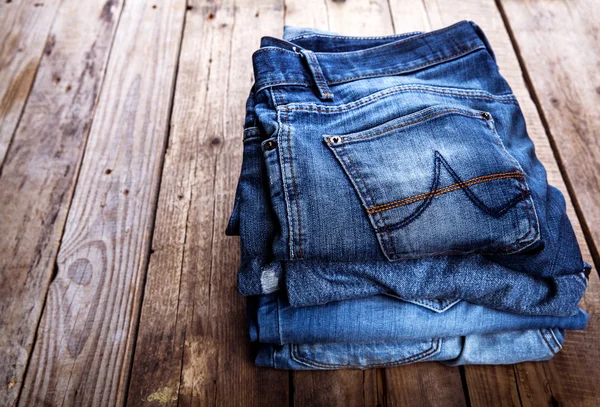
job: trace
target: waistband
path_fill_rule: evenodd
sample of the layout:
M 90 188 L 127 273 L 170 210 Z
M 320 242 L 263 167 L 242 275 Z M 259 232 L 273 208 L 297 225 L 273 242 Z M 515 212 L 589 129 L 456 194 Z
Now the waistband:
M 322 99 L 332 99 L 328 86 L 365 78 L 404 74 L 460 57 L 479 49 L 487 48 L 491 51 L 483 33 L 475 23 L 468 21 L 462 21 L 445 28 L 425 33 L 415 33 L 403 34 L 386 37 L 350 37 L 322 34 L 323 33 L 307 34 L 287 41 L 271 37 L 262 37 L 261 48 L 253 54 L 253 62 L 256 93 L 268 87 L 286 85 L 317 86 Z M 335 49 L 352 50 L 344 52 L 330 51 Z M 328 38 L 324 43 L 323 37 Z

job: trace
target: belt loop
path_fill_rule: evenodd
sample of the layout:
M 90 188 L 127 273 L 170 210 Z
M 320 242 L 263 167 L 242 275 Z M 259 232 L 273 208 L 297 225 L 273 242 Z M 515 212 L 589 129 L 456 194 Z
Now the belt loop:
M 313 51 L 304 49 L 298 50 L 299 54 L 304 57 L 307 63 L 313 79 L 317 88 L 319 93 L 319 97 L 324 100 L 334 100 L 334 95 L 330 90 L 328 86 L 321 68 L 317 58 Z

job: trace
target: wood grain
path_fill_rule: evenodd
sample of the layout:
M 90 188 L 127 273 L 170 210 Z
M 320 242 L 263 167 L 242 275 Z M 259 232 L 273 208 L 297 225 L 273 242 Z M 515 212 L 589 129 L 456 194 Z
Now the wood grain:
M 19 403 L 24 406 L 43 404 L 114 405 L 123 403 L 134 340 L 153 223 L 156 197 L 168 126 L 177 60 L 186 6 L 184 0 L 170 0 L 157 3 L 141 1 L 128 2 L 122 12 L 85 151 L 78 180 L 57 259 L 57 273 L 50 286 L 32 357 Z
M 239 266 L 239 239 L 223 236 L 232 207 L 242 159 L 242 126 L 245 114 L 245 103 L 253 82 L 251 54 L 258 47 L 261 35 L 280 35 L 283 21 L 283 7 L 271 1 L 248 2 L 244 5 L 229 0 L 191 2 L 187 13 L 171 123 L 171 131 L 159 197 L 155 231 L 127 404 L 136 405 L 160 399 L 167 405 L 286 405 L 288 401 L 289 372 L 254 368 L 247 330 L 245 300 L 237 294 L 237 270 Z
M 430 362 L 385 369 L 386 399 L 388 406 L 406 406 L 410 405 L 441 406 L 445 407 L 454 406 L 465 406 L 466 402 L 459 368 L 445 366 L 439 363 Z
M 520 396 L 519 402 L 525 405 L 541 405 L 572 402 L 576 405 L 597 405 L 597 393 L 592 383 L 598 375 L 597 368 L 600 364 L 600 350 L 591 345 L 600 335 L 600 282 L 596 273 L 592 273 L 588 290 L 580 305 L 590 314 L 590 322 L 585 331 L 569 332 L 564 348 L 552 361 L 544 363 L 528 363 L 516 365 L 514 370 L 495 367 L 466 367 L 465 371 L 471 404 L 487 406 L 490 400 L 516 401 L 516 395 Z M 538 112 L 523 78 L 523 73 L 500 13 L 493 0 L 484 1 L 470 0 L 459 2 L 448 0 L 424 0 L 424 6 L 432 29 L 443 27 L 463 19 L 472 20 L 481 26 L 489 40 L 496 55 L 501 72 L 512 88 L 518 99 L 526 121 L 528 132 L 536 147 L 536 154 L 546 167 L 549 183 L 561 190 L 567 199 L 567 211 L 574 227 L 586 261 L 591 262 L 591 257 L 581 228 L 548 138 Z M 391 0 L 392 10 L 400 10 L 408 0 Z M 490 387 L 489 383 L 502 383 L 497 387 Z
M 499 3 L 521 58 L 521 63 L 526 70 L 529 85 L 535 94 L 538 107 L 571 191 L 593 255 L 597 272 L 600 265 L 599 249 L 600 241 L 600 177 L 598 169 L 600 162 L 600 112 L 597 107 L 600 93 L 600 75 L 598 68 L 600 53 L 598 46 L 600 23 L 600 10 L 596 1 L 578 0 L 566 2 L 536 1 L 503 1 Z M 590 323 L 586 331 L 570 334 L 563 352 L 549 365 L 542 370 L 530 368 L 519 372 L 522 379 L 535 375 L 550 384 L 546 397 L 550 402 L 581 406 L 596 406 L 600 404 L 600 390 L 597 385 L 600 368 L 600 350 L 597 345 L 600 332 L 600 294 L 595 271 L 583 306 L 590 314 Z M 535 400 L 529 397 L 526 404 L 533 405 Z M 524 380 L 529 391 L 531 380 Z
M 262 35 L 280 36 L 283 24 L 318 28 L 350 35 L 381 35 L 439 28 L 463 19 L 474 19 L 488 35 L 503 74 L 519 99 L 537 154 L 548 170 L 548 180 L 568 197 L 568 185 L 586 233 L 581 228 L 570 200 L 567 207 L 587 262 L 592 260 L 585 237 L 598 264 L 600 233 L 598 120 L 598 7 L 590 0 L 560 2 L 545 0 L 371 0 L 367 2 L 335 0 L 190 0 L 128 1 L 122 9 L 119 0 L 1 0 L 0 9 L 0 265 L 0 405 L 123 405 L 337 405 L 341 406 L 402 405 L 539 405 L 598 406 L 600 395 L 596 385 L 600 363 L 600 281 L 594 272 L 582 306 L 591 316 L 586 331 L 568 333 L 564 349 L 550 362 L 500 366 L 470 366 L 460 369 L 429 363 L 366 371 L 292 372 L 253 367 L 243 299 L 237 296 L 236 273 L 239 262 L 238 239 L 223 236 L 232 205 L 242 156 L 241 130 L 244 103 L 253 82 L 250 57 Z
M 373 369 L 363 371 L 357 370 L 335 371 L 294 371 L 294 406 L 328 406 L 351 407 L 370 406 L 381 405 L 384 396 L 381 381 L 378 381 L 378 375 L 381 376 L 381 369 Z
M 47 36 L 61 0 L 47 0 L 43 2 L 35 0 L 11 1 L 2 0 L 0 4 L 0 147 L 0 167 L 1 167 L 11 140 L 16 129 L 31 88 L 46 42 Z
M 55 263 L 56 256 L 81 159 L 116 25 L 121 9 L 119 5 L 99 0 L 84 2 L 65 0 L 58 12 L 25 109 L 0 176 L 0 211 L 3 215 L 0 226 L 0 324 L 2 331 L 0 338 L 0 405 L 13 405 L 22 386 L 24 374 Z M 82 13 L 91 17 L 84 19 L 78 18 Z
M 600 242 L 600 172 L 598 168 L 600 161 L 600 110 L 596 107 L 600 101 L 600 51 L 597 46 L 600 39 L 600 8 L 594 0 L 581 0 L 557 2 L 551 1 L 516 1 L 504 0 L 499 2 L 521 57 L 521 62 L 526 69 L 527 78 L 534 91 L 551 139 L 568 184 L 574 193 L 574 201 L 589 235 L 592 253 L 598 263 Z

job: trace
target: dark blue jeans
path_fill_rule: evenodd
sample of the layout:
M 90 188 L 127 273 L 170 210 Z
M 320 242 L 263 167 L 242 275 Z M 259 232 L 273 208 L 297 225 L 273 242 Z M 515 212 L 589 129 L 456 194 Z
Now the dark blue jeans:
M 409 302 L 467 302 L 488 309 L 523 316 L 579 318 L 578 303 L 586 289 L 589 265 L 584 263 L 566 211 L 563 195 L 547 183 L 545 168 L 537 158 L 515 95 L 500 74 L 492 51 L 483 33 L 475 23 L 463 21 L 438 31 L 384 37 L 358 38 L 289 28 L 284 40 L 265 37 L 253 57 L 255 84 L 248 99 L 244 131 L 244 156 L 233 210 L 226 234 L 241 236 L 241 262 L 238 281 L 241 295 L 277 294 L 291 307 L 302 307 L 387 294 Z M 293 356 L 292 348 L 275 349 L 272 345 L 262 345 L 271 359 L 256 359 L 259 364 L 298 368 L 271 361 Z M 526 321 L 521 319 L 510 334 L 536 338 L 546 344 L 550 330 L 525 329 Z M 463 338 L 489 333 L 467 330 L 452 338 Z M 324 306 L 316 312 L 324 322 L 331 316 Z M 432 338 L 420 338 L 420 345 L 429 345 Z M 562 332 L 551 334 L 561 342 Z M 464 363 L 478 363 L 473 357 Z
M 461 22 L 447 28 L 429 33 L 366 39 L 309 33 L 287 41 L 266 37 L 254 55 L 255 85 L 248 100 L 244 134 L 244 158 L 228 234 L 241 234 L 242 263 L 239 274 L 239 290 L 244 296 L 267 293 L 285 287 L 291 304 L 301 306 L 390 292 L 403 298 L 462 299 L 493 308 L 527 314 L 573 315 L 586 286 L 585 266 L 566 211 L 563 195 L 547 183 L 546 173 L 535 153 L 516 99 L 500 74 L 484 35 L 472 22 Z

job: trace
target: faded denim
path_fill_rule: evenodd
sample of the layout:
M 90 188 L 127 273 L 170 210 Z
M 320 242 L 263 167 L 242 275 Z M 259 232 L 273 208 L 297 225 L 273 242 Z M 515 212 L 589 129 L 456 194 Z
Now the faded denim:
M 240 236 L 241 263 L 238 275 L 239 293 L 256 298 L 249 299 L 249 325 L 252 339 L 260 341 L 256 365 L 296 369 L 362 368 L 434 360 L 450 364 L 501 363 L 548 359 L 562 347 L 564 329 L 583 329 L 588 316 L 577 306 L 586 288 L 590 266 L 583 261 L 560 191 L 548 184 L 544 167 L 537 158 L 517 100 L 500 73 L 487 39 L 476 23 L 464 21 L 433 32 L 366 38 L 348 37 L 287 26 L 283 40 L 265 36 L 253 57 L 255 83 L 248 98 L 243 138 L 243 159 L 234 207 L 225 233 Z
M 285 288 L 291 305 L 304 306 L 389 292 L 403 298 L 461 299 L 501 310 L 533 315 L 573 315 L 586 287 L 585 266 L 566 211 L 563 195 L 547 183 L 545 170 L 536 156 L 517 102 L 500 73 L 483 33 L 471 22 L 462 22 L 435 32 L 364 40 L 309 33 L 287 41 L 266 37 L 253 58 L 256 83 L 248 100 L 244 134 L 244 159 L 228 234 L 241 234 L 242 262 L 239 273 L 239 291 L 244 295 L 264 294 Z
M 301 307 L 293 307 L 279 295 L 273 294 L 249 298 L 249 318 L 250 340 L 265 343 L 280 344 L 351 343 L 394 342 L 400 340 L 410 340 L 437 337 L 449 337 L 550 328 L 557 328 L 570 330 L 583 329 L 588 322 L 588 315 L 581 309 L 573 316 L 565 317 L 543 316 L 527 316 L 499 311 L 462 301 L 414 300 L 410 302 L 383 295 L 328 303 L 324 305 Z
M 510 364 L 528 361 L 543 361 L 551 359 L 562 347 L 564 336 L 561 329 L 541 329 L 480 335 L 471 335 L 460 337 L 438 338 L 381 343 L 335 343 L 299 345 L 293 344 L 282 345 L 260 344 L 255 361 L 256 365 L 281 369 L 310 370 L 361 369 L 398 366 L 417 362 L 436 361 L 452 366 L 471 364 Z

